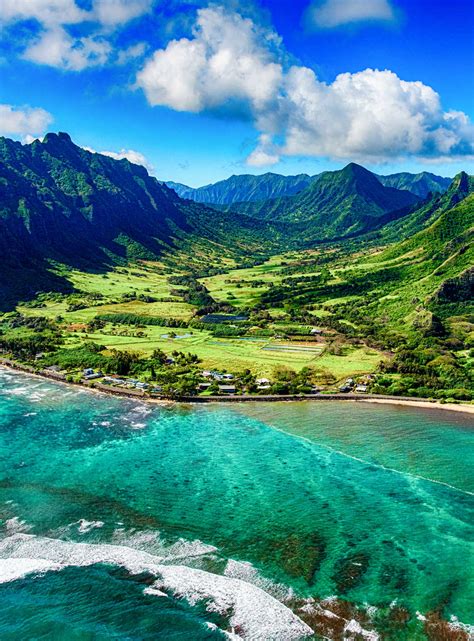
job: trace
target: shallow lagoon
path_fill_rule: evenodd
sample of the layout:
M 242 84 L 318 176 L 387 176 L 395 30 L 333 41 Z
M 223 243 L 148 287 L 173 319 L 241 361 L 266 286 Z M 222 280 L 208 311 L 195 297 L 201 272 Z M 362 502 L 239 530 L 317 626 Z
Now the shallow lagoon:
M 442 609 L 444 617 L 455 616 L 467 623 L 474 623 L 468 595 L 473 593 L 472 545 L 474 506 L 472 417 L 446 412 L 343 402 L 221 405 L 163 408 L 86 392 L 0 370 L 0 516 L 4 522 L 1 537 L 32 535 L 38 538 L 38 555 L 46 556 L 44 538 L 103 545 L 120 545 L 168 559 L 167 564 L 180 564 L 220 575 L 231 574 L 259 586 L 282 600 L 289 586 L 300 597 L 322 598 L 336 595 L 351 602 L 386 608 L 395 601 L 413 613 Z M 23 637 L 34 636 L 46 620 L 58 629 L 56 638 L 74 639 L 73 630 L 89 630 L 78 638 L 129 638 L 129 622 L 119 615 L 126 606 L 138 630 L 133 638 L 199 639 L 224 637 L 213 625 L 225 626 L 217 614 L 210 615 L 202 604 L 177 598 L 167 588 L 168 600 L 144 592 L 146 577 L 134 582 L 106 563 L 26 577 L 0 585 L 0 637 L 18 638 L 19 630 L 12 627 L 29 602 L 29 616 L 21 622 Z M 64 601 L 78 599 L 70 625 L 66 622 L 56 601 L 59 593 Z M 97 614 L 97 594 L 104 594 L 104 612 Z

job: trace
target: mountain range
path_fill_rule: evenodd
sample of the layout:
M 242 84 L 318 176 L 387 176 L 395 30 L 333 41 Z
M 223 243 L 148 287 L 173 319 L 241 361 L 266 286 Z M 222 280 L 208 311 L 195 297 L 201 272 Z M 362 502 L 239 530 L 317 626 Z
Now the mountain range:
M 183 184 L 169 181 L 165 184 L 172 189 L 182 198 L 215 205 L 226 205 L 243 202 L 254 202 L 294 195 L 304 190 L 312 183 L 318 180 L 322 174 L 311 176 L 307 174 L 300 174 L 292 176 L 286 176 L 273 173 L 267 173 L 258 176 L 246 174 L 242 175 L 234 175 L 224 180 L 197 188 L 193 188 Z M 374 174 L 383 185 L 409 191 L 419 197 L 424 198 L 431 192 L 444 192 L 452 180 L 427 172 L 415 174 L 405 172 L 385 176 Z
M 265 177 L 254 177 L 254 195 L 263 193 L 274 194 L 290 189 L 299 190 L 296 194 L 262 200 L 210 206 L 179 197 L 175 191 L 147 173 L 144 167 L 85 150 L 74 144 L 67 133 L 51 134 L 28 145 L 0 137 L 0 298 L 28 298 L 43 289 L 52 290 L 70 286 L 50 267 L 58 265 L 105 272 L 112 264 L 139 259 L 156 259 L 164 254 L 184 251 L 189 270 L 195 268 L 199 260 L 206 264 L 211 256 L 251 259 L 287 250 L 311 247 L 318 243 L 364 238 L 392 242 L 413 236 L 427 228 L 467 198 L 474 188 L 473 178 L 464 173 L 458 174 L 444 194 L 437 177 L 421 179 L 407 173 L 389 177 L 391 184 L 383 184 L 379 176 L 352 162 L 340 171 L 325 172 L 314 178 L 304 175 L 287 178 L 268 173 Z M 409 190 L 391 185 L 407 186 L 409 180 L 427 185 L 433 180 L 441 189 L 423 199 Z M 226 198 L 241 197 L 249 176 L 229 178 L 233 186 Z M 465 216 L 466 230 L 470 218 Z
M 252 202 L 293 195 L 303 190 L 317 177 L 304 174 L 292 176 L 287 176 L 271 173 L 267 173 L 259 176 L 251 175 L 234 175 L 224 180 L 198 188 L 192 188 L 177 182 L 166 182 L 167 186 L 173 189 L 180 197 L 198 202 L 220 205 L 231 204 L 237 202 Z
M 13 289 L 20 295 L 31 295 L 31 289 L 59 287 L 47 268 L 53 262 L 84 269 L 100 270 L 116 262 L 142 258 L 155 259 L 166 251 L 185 245 L 188 240 L 198 238 L 208 246 L 208 252 L 215 248 L 221 253 L 228 251 L 229 226 L 225 215 L 203 205 L 179 198 L 176 193 L 149 175 L 144 167 L 87 151 L 74 144 L 67 133 L 49 133 L 42 141 L 36 140 L 28 145 L 0 137 L 0 298 Z M 252 221 L 233 213 L 235 228 L 232 237 L 232 252 L 237 251 L 242 236 L 246 248 L 252 247 Z M 25 278 L 17 277 L 21 269 Z
M 371 231 L 392 220 L 403 215 L 410 206 L 420 199 L 410 192 L 383 185 L 374 174 L 361 166 L 351 162 L 342 170 L 323 173 L 307 187 L 295 196 L 287 196 L 266 201 L 239 203 L 225 206 L 226 210 L 242 213 L 255 219 L 271 221 L 285 226 L 287 236 L 293 238 L 299 237 L 305 244 L 323 240 L 345 238 Z

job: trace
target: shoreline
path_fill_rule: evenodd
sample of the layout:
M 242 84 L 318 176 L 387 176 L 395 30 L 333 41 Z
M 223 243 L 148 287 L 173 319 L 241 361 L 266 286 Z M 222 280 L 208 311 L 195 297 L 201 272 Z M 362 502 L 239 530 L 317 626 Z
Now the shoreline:
M 467 414 L 474 414 L 474 404 L 452 403 L 442 403 L 417 397 L 400 397 L 371 394 L 337 393 L 302 395 L 267 395 L 187 396 L 176 399 L 156 398 L 150 397 L 141 392 L 97 384 L 77 383 L 67 381 L 60 375 L 33 370 L 27 366 L 20 365 L 6 359 L 0 359 L 0 366 L 17 373 L 24 374 L 89 391 L 117 397 L 125 398 L 163 406 L 168 406 L 180 403 L 190 404 L 216 403 L 281 402 L 323 401 L 343 401 L 404 406 L 421 409 L 450 411 Z

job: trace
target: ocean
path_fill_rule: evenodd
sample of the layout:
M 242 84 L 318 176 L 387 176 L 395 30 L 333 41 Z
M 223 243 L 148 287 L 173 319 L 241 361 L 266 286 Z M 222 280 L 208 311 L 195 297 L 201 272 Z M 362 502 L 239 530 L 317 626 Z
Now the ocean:
M 212 639 L 291 640 L 328 638 L 407 641 L 430 639 L 434 627 L 451 622 L 452 639 L 469 639 L 473 623 L 474 423 L 471 416 L 444 411 L 350 402 L 270 403 L 155 406 L 133 400 L 114 398 L 0 369 L 0 639 L 74 640 L 137 639 L 191 640 Z

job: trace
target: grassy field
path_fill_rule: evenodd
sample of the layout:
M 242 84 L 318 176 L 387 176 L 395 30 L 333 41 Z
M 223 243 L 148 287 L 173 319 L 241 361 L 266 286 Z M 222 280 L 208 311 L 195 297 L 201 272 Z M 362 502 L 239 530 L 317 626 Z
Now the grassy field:
M 67 272 L 67 277 L 79 293 L 75 297 L 81 304 L 79 309 L 70 310 L 70 299 L 47 300 L 44 307 L 19 306 L 18 311 L 27 316 L 46 316 L 53 319 L 61 317 L 67 346 L 74 347 L 86 341 L 92 341 L 111 349 L 134 351 L 148 356 L 157 348 L 169 354 L 174 350 L 198 354 L 204 367 L 230 371 L 249 369 L 258 376 L 271 376 L 276 366 L 287 366 L 297 371 L 306 366 L 322 368 L 339 381 L 347 376 L 373 372 L 382 358 L 382 353 L 364 347 L 358 348 L 346 347 L 339 356 L 327 352 L 327 337 L 320 339 L 320 343 L 278 339 L 274 337 L 216 338 L 210 331 L 147 325 L 139 329 L 135 326 L 107 324 L 103 329 L 88 331 L 86 325 L 100 314 L 131 314 L 144 317 L 159 317 L 190 321 L 196 308 L 180 299 L 179 288 L 168 283 L 169 276 L 179 273 L 160 263 L 144 263 L 136 266 L 120 267 L 105 274 L 84 273 L 76 270 Z M 318 255 L 313 251 L 271 257 L 266 263 L 245 269 L 231 269 L 227 272 L 201 280 L 216 301 L 231 302 L 237 309 L 253 306 L 271 285 L 280 283 L 286 277 L 290 265 L 292 278 L 298 275 L 298 264 L 302 262 L 304 277 L 315 273 L 303 264 Z M 277 321 L 270 326 L 275 335 L 287 332 L 292 323 Z M 124 294 L 162 299 L 151 302 L 140 300 L 123 300 Z M 326 309 L 314 310 L 315 324 L 331 313 Z M 284 306 L 271 309 L 271 315 L 276 318 L 285 314 Z M 176 338 L 169 338 L 171 330 L 178 334 Z M 336 263 L 334 277 L 338 279 Z

